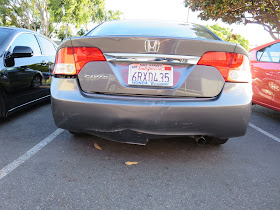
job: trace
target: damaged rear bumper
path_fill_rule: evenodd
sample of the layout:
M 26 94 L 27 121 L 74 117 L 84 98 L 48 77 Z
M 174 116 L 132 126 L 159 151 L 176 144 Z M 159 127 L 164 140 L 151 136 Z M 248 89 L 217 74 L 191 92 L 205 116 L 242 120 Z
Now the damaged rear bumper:
M 144 144 L 146 140 L 146 136 L 131 138 L 122 137 L 129 131 L 133 131 L 153 135 L 164 135 L 171 136 L 194 135 L 213 136 L 221 138 L 227 138 L 245 135 L 249 121 L 251 109 L 252 91 L 251 84 L 245 83 L 226 83 L 221 94 L 218 97 L 210 99 L 166 98 L 152 98 L 121 96 L 116 96 L 97 94 L 85 94 L 81 92 L 76 79 L 57 78 L 53 78 L 51 89 L 53 117 L 56 125 L 61 128 L 72 131 L 93 134 L 105 137 L 114 140 L 131 143 L 137 143 Z M 107 136 L 119 136 L 111 138 Z

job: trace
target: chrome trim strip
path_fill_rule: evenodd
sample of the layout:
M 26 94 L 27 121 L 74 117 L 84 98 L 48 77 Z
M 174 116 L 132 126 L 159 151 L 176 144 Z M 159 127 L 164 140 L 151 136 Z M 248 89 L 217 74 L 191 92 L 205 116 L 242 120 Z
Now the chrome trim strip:
M 197 64 L 199 60 L 202 57 L 196 56 L 175 55 L 155 54 L 140 54 L 120 53 L 104 53 L 105 59 L 109 62 L 124 62 L 151 63 L 164 63 L 171 64 L 184 65 L 189 64 L 193 65 Z
M 94 92 L 90 93 L 86 92 L 82 92 L 82 94 L 88 97 L 92 97 L 96 96 L 105 99 L 112 98 L 119 99 L 123 99 L 144 100 L 142 99 L 148 100 L 152 100 L 159 99 L 157 100 L 176 101 L 195 101 L 193 102 L 200 101 L 207 101 L 216 100 L 219 95 L 217 96 L 212 97 L 198 98 L 186 96 L 169 96 L 163 95 L 157 96 L 153 95 L 129 94 L 125 94 L 107 93 L 98 93 Z
M 47 98 L 51 96 L 49 95 L 42 97 L 32 101 L 26 103 L 16 107 L 9 110 L 8 109 L 8 113 L 13 111 L 17 109 L 25 106 L 33 103 Z

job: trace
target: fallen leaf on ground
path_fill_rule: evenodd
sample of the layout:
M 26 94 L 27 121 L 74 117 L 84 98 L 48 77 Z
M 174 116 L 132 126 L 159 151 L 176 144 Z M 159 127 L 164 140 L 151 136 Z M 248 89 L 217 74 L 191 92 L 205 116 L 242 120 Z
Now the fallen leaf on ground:
M 124 163 L 127 165 L 135 165 L 139 163 L 140 162 L 132 162 L 128 161 Z
M 94 147 L 99 150 L 103 150 L 102 149 L 95 141 L 94 143 Z

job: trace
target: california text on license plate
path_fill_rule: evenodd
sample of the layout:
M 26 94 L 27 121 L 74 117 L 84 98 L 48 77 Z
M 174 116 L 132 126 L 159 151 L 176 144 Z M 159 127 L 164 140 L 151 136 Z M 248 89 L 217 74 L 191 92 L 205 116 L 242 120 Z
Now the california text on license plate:
M 130 64 L 129 67 L 128 80 L 128 84 L 131 85 L 139 85 L 158 86 L 173 86 L 173 67 L 169 65 L 148 64 Z

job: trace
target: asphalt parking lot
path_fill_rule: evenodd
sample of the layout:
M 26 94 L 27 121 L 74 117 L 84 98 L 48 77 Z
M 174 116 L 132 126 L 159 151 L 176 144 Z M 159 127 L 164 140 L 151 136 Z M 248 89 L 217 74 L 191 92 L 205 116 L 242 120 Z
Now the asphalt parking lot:
M 230 139 L 225 145 L 219 146 L 206 145 L 202 147 L 195 144 L 193 140 L 185 138 L 162 139 L 150 141 L 146 146 L 131 145 L 112 142 L 98 137 L 85 135 L 80 137 L 74 137 L 69 133 L 56 127 L 52 119 L 50 103 L 44 103 L 15 114 L 0 122 L 0 209 L 280 209 L 280 113 L 257 105 L 253 107 L 250 124 L 246 136 Z M 124 163 L 128 160 L 139 164 L 129 166 Z M 100 145 L 102 150 L 96 148 L 94 144 Z

